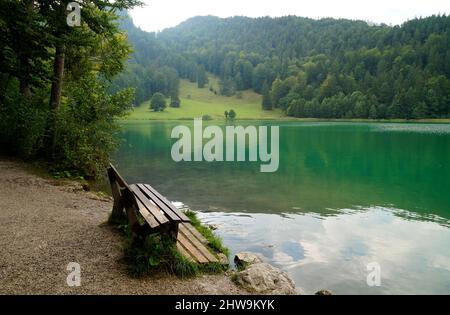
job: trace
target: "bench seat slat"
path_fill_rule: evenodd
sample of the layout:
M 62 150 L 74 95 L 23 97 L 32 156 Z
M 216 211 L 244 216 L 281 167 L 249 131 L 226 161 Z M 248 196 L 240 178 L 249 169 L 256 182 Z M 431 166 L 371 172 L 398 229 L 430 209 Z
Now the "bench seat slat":
M 136 200 L 139 210 L 140 213 L 144 218 L 151 228 L 155 228 L 159 226 L 160 225 L 156 220 L 154 217 L 142 203 L 139 199 L 136 198 Z
M 177 241 L 176 246 L 181 255 L 185 256 L 184 257 L 192 262 L 199 262 L 185 249 L 179 241 Z
M 158 191 L 148 184 L 145 184 L 145 187 L 149 190 L 162 202 L 167 206 L 179 217 L 180 217 L 183 222 L 190 222 L 190 219 L 181 211 L 172 204 L 168 199 L 161 195 Z
M 156 206 L 150 203 L 150 202 L 144 195 L 136 185 L 130 185 L 130 188 L 133 193 L 138 200 L 144 205 L 160 224 L 165 224 L 169 222 L 168 220 L 160 211 Z
M 195 236 L 195 235 L 190 232 L 185 226 L 180 225 L 179 228 L 179 235 L 181 235 L 190 241 L 190 242 L 209 262 L 217 262 L 217 260 L 211 253 L 207 248 L 207 247 L 200 242 Z
M 152 191 L 151 191 L 143 184 L 137 184 L 137 187 L 151 200 L 168 216 L 171 221 L 179 222 L 183 220 L 182 219 L 164 203 L 159 200 Z
M 185 249 L 191 255 L 200 263 L 208 263 L 209 261 L 184 235 L 185 234 L 179 232 L 177 238 L 177 239 L 180 243 Z
M 181 226 L 182 226 L 189 230 L 202 244 L 207 245 L 208 243 L 207 239 L 191 224 L 189 223 L 182 223 Z

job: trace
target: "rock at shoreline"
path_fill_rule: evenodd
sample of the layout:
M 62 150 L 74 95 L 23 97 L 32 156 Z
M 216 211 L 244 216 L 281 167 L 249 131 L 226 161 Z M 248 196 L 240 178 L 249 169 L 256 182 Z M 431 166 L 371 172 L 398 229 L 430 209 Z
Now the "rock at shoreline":
M 327 290 L 321 290 L 317 292 L 316 291 L 315 295 L 334 295 L 331 291 Z
M 234 261 L 237 266 L 245 268 L 250 265 L 256 263 L 262 263 L 262 260 L 260 256 L 254 253 L 248 252 L 240 252 L 235 255 Z
M 214 231 L 218 229 L 218 225 L 214 224 L 208 224 L 207 226 L 210 230 Z
M 228 258 L 225 254 L 221 253 L 217 254 L 218 259 L 220 264 L 224 266 L 229 266 L 229 262 Z
M 287 274 L 269 264 L 260 262 L 256 262 L 251 264 L 244 270 L 235 274 L 235 282 L 247 290 L 259 294 L 288 295 L 296 295 L 295 284 L 289 277 Z

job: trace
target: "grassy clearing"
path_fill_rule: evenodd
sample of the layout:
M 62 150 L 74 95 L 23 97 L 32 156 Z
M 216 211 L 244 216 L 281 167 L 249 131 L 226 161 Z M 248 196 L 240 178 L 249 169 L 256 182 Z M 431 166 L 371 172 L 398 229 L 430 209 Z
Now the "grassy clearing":
M 162 272 L 176 275 L 182 278 L 191 277 L 203 273 L 219 273 L 227 269 L 229 266 L 224 266 L 219 263 L 201 264 L 195 263 L 187 259 L 178 252 L 175 242 L 169 235 L 164 235 L 157 233 L 138 238 L 133 241 L 127 224 L 115 222 L 115 226 L 126 234 L 126 239 L 123 245 L 124 258 L 127 264 L 129 274 L 134 277 L 140 277 L 157 272 Z M 228 249 L 223 246 L 221 239 L 216 236 L 210 229 L 201 224 L 193 211 L 186 211 L 186 215 L 191 219 L 193 225 L 208 241 L 210 249 L 216 254 L 222 253 L 228 256 Z
M 236 120 L 280 120 L 306 122 L 318 122 L 322 121 L 345 122 L 375 122 L 398 123 L 450 123 L 450 119 L 420 119 L 416 120 L 394 119 L 381 120 L 367 119 L 334 119 L 312 118 L 299 118 L 289 117 L 284 114 L 282 110 L 276 109 L 269 111 L 265 111 L 261 109 L 262 96 L 250 90 L 242 91 L 241 97 L 234 96 L 228 97 L 217 95 L 210 91 L 209 87 L 212 86 L 214 90 L 218 90 L 219 86 L 217 78 L 210 76 L 209 81 L 205 88 L 199 89 L 196 83 L 189 82 L 188 80 L 180 80 L 180 90 L 181 108 L 175 108 L 168 107 L 162 112 L 154 112 L 149 109 L 150 102 L 148 101 L 143 103 L 132 111 L 130 115 L 125 118 L 125 121 L 148 120 L 190 120 L 207 115 L 212 120 L 224 120 L 224 112 L 232 109 L 236 111 L 237 115 Z
M 262 96 L 252 91 L 243 91 L 240 99 L 236 96 L 227 97 L 215 94 L 208 89 L 210 85 L 216 90 L 220 89 L 216 78 L 210 77 L 210 83 L 205 88 L 199 89 L 196 84 L 185 80 L 180 80 L 180 90 L 181 108 L 175 108 L 168 107 L 162 112 L 156 112 L 150 111 L 149 107 L 150 103 L 146 102 L 135 108 L 133 112 L 125 119 L 130 120 L 189 120 L 206 115 L 210 116 L 212 120 L 223 120 L 225 111 L 232 109 L 236 111 L 237 115 L 236 119 L 243 119 L 268 120 L 279 119 L 285 116 L 283 112 L 279 109 L 268 111 L 262 111 L 261 106 Z

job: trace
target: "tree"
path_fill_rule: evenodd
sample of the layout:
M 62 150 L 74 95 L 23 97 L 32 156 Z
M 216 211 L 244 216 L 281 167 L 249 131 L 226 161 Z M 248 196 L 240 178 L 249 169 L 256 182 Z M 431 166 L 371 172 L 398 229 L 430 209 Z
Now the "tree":
M 283 83 L 280 79 L 278 76 L 272 84 L 271 95 L 271 101 L 274 107 L 279 107 L 279 101 L 281 98 L 285 96 L 285 91 L 283 91 Z
M 228 119 L 229 113 L 230 112 L 226 111 L 224 113 L 225 119 Z
M 270 77 L 270 71 L 266 65 L 261 63 L 255 67 L 253 74 L 253 83 L 252 83 L 254 91 L 259 92 L 257 93 L 262 93 L 264 82 L 267 84 L 268 81 L 272 81 Z
M 117 18 L 114 11 L 118 10 L 131 8 L 141 3 L 135 0 L 125 0 L 109 3 L 107 8 L 102 0 L 91 1 L 90 5 L 83 6 L 81 11 L 82 27 L 72 27 L 68 25 L 66 18 L 66 12 L 69 1 L 49 1 L 41 0 L 34 3 L 35 8 L 41 15 L 47 26 L 47 33 L 50 39 L 49 46 L 54 49 L 53 68 L 53 75 L 51 79 L 50 106 L 51 111 L 49 123 L 47 130 L 49 135 L 47 143 L 51 148 L 51 155 L 54 155 L 54 133 L 56 121 L 55 118 L 60 107 L 65 65 L 66 53 L 68 46 L 74 46 L 78 49 L 92 46 L 94 40 L 112 38 L 114 34 L 118 32 L 115 22 Z M 111 73 L 105 70 L 105 75 L 109 77 L 122 70 L 123 62 L 117 62 L 119 68 Z M 28 3 L 33 3 L 32 1 L 25 1 Z
M 150 109 L 156 111 L 154 112 L 163 111 L 166 107 L 166 101 L 165 97 L 162 93 L 156 92 L 158 93 L 153 94 L 152 99 L 151 97 Z
M 450 69 L 450 45 L 448 33 L 449 16 L 439 15 L 406 22 L 402 26 L 392 27 L 385 25 L 372 26 L 360 21 L 354 21 L 330 19 L 313 21 L 294 16 L 275 19 L 268 17 L 256 19 L 238 17 L 222 20 L 212 17 L 200 17 L 191 19 L 181 26 L 159 33 L 157 42 L 152 34 L 148 34 L 134 27 L 131 21 L 126 27 L 131 42 L 135 49 L 134 56 L 128 67 L 154 68 L 156 74 L 162 68 L 169 67 L 176 70 L 180 78 L 198 82 L 200 72 L 211 72 L 220 79 L 220 90 L 212 92 L 230 96 L 237 91 L 253 88 L 260 95 L 265 81 L 271 93 L 271 107 L 288 108 L 292 100 L 305 99 L 307 108 L 311 115 L 333 115 L 337 117 L 369 116 L 375 107 L 378 117 L 416 117 L 423 114 L 429 117 L 449 117 L 448 84 Z M 136 86 L 139 99 L 148 99 L 155 91 L 138 82 L 156 81 L 156 77 L 145 78 L 137 70 L 132 81 L 120 87 Z M 367 97 L 365 102 L 354 103 L 351 96 L 357 90 Z M 170 96 L 165 90 L 156 90 Z M 428 108 L 425 112 L 422 103 Z M 226 24 L 226 29 L 220 26 Z
M 231 109 L 228 114 L 228 118 L 232 120 L 234 120 L 236 117 L 236 112 L 232 109 Z
M 197 68 L 197 80 L 198 88 L 204 88 L 205 86 L 208 82 L 208 78 L 206 74 L 205 69 L 203 65 L 199 65 Z
M 369 118 L 372 119 L 376 119 L 378 118 L 377 109 L 375 104 L 372 104 L 369 111 Z
M 123 70 L 130 48 L 125 36 L 117 27 L 117 10 L 132 7 L 139 2 L 128 0 L 110 2 L 100 1 L 83 2 L 81 13 L 81 25 L 77 27 L 69 27 L 66 22 L 68 1 L 23 0 L 25 1 L 0 1 L 0 78 L 7 78 L 8 94 L 7 106 L 4 106 L 5 96 L 1 96 L 2 101 L 0 115 L 0 121 L 9 120 L 5 129 L 13 130 L 16 135 L 0 130 L 0 140 L 13 145 L 16 152 L 28 157 L 49 157 L 56 167 L 77 172 L 81 175 L 90 176 L 98 176 L 109 161 L 109 155 L 116 146 L 114 136 L 118 128 L 113 117 L 122 116 L 132 105 L 133 89 L 109 91 L 109 82 L 116 75 Z
M 234 81 L 232 79 L 228 78 L 229 79 L 221 80 L 219 81 L 220 93 L 222 95 L 227 96 L 231 96 L 235 94 L 236 89 Z
M 262 87 L 262 108 L 265 110 L 270 110 L 272 109 L 272 105 L 270 91 L 267 82 L 264 82 L 263 86 Z
M 178 96 L 171 96 L 170 107 L 177 108 L 179 108 L 181 103 L 181 102 Z

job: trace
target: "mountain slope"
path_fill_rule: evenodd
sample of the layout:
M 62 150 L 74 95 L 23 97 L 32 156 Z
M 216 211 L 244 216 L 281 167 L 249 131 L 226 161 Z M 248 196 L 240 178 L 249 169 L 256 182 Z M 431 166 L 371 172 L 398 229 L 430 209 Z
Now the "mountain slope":
M 450 117 L 450 18 L 446 16 L 437 16 L 409 21 L 400 27 L 381 25 L 374 26 L 362 21 L 326 19 L 316 20 L 292 16 L 277 18 L 265 17 L 261 18 L 233 17 L 224 19 L 210 16 L 192 18 L 173 28 L 167 29 L 157 34 L 144 32 L 134 27 L 130 20 L 122 25 L 135 49 L 134 58 L 130 61 L 129 74 L 122 76 L 120 86 L 130 82 L 137 86 L 139 102 L 149 99 L 154 92 L 161 91 L 168 96 L 178 97 L 178 87 L 177 78 L 184 78 L 203 86 L 205 70 L 221 78 L 219 93 L 228 96 L 249 89 L 265 95 L 266 107 L 279 107 L 289 115 L 301 117 L 344 118 L 407 118 Z

